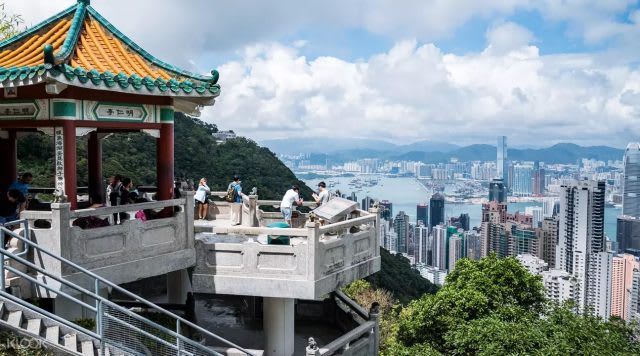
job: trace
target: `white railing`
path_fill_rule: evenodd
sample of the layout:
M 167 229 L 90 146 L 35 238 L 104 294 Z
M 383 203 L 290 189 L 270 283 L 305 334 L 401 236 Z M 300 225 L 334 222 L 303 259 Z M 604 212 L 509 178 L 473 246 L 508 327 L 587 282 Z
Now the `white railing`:
M 115 353 L 124 352 L 135 355 L 143 355 L 150 351 L 154 355 L 221 355 L 206 346 L 183 335 L 187 328 L 215 339 L 248 355 L 250 352 L 204 329 L 193 323 L 170 312 L 120 287 L 116 284 L 46 249 L 26 238 L 4 227 L 0 227 L 0 267 L 2 274 L 0 282 L 0 296 L 9 300 L 31 311 L 46 317 L 91 338 L 99 344 L 100 354 L 105 354 L 106 348 Z M 40 288 L 55 292 L 59 298 L 64 298 L 80 309 L 89 310 L 95 317 L 96 330 L 88 329 L 42 309 L 7 292 L 4 277 L 7 271 L 12 273 Z M 29 248 L 41 255 L 45 255 L 76 271 L 86 279 L 92 281 L 93 290 L 78 285 L 60 275 L 55 274 L 40 267 L 16 253 L 4 248 L 6 235 L 25 244 L 25 251 Z M 167 317 L 172 321 L 173 329 L 160 325 L 105 298 L 100 293 L 100 289 L 110 288 L 131 298 L 135 301 L 144 304 L 146 308 Z M 51 286 L 15 267 L 5 264 L 5 260 L 21 264 L 47 278 L 57 281 L 74 291 L 73 295 L 53 289 Z M 26 223 L 25 230 L 29 230 Z

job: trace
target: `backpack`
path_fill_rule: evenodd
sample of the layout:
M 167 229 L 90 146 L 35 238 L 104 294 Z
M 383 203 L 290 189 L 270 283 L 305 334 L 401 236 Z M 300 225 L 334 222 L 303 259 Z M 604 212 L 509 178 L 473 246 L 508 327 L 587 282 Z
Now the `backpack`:
M 237 195 L 236 186 L 235 184 L 231 184 L 228 189 L 227 194 L 225 198 L 226 201 L 232 203 L 236 202 Z

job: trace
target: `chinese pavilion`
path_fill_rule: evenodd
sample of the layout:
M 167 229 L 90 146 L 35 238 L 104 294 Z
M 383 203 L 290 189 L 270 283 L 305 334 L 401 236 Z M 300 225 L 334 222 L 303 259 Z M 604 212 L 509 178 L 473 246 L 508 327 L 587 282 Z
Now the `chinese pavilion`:
M 55 153 L 55 187 L 67 197 L 72 209 L 77 208 L 76 157 L 76 137 L 88 135 L 89 194 L 104 194 L 102 166 L 101 138 L 116 132 L 142 131 L 157 138 L 157 200 L 172 199 L 174 172 L 174 147 L 173 122 L 175 110 L 194 115 L 198 114 L 201 107 L 213 104 L 220 91 L 217 71 L 212 71 L 210 76 L 199 75 L 168 64 L 152 56 L 122 33 L 91 7 L 89 0 L 79 0 L 76 4 L 22 33 L 0 43 L 0 160 L 3 166 L 0 172 L 0 186 L 10 183 L 17 175 L 17 137 L 25 132 L 39 131 L 54 137 Z

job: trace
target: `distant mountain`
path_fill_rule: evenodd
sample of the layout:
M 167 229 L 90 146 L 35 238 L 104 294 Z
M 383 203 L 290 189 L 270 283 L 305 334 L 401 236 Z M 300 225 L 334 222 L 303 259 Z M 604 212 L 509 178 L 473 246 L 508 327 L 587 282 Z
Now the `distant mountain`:
M 624 150 L 603 146 L 597 146 L 585 147 L 569 143 L 560 143 L 548 148 L 538 149 L 508 149 L 508 159 L 518 161 L 542 161 L 546 163 L 555 164 L 561 163 L 568 164 L 576 163 L 580 159 L 585 158 L 601 160 L 605 161 L 610 160 L 621 160 L 624 154 Z M 450 161 L 451 158 L 456 158 L 460 161 L 488 161 L 496 159 L 496 147 L 491 145 L 477 144 L 464 147 L 447 153 L 439 152 L 424 152 L 414 151 L 394 156 L 393 159 L 422 161 L 426 163 L 437 163 Z
M 413 151 L 434 151 L 449 152 L 461 147 L 448 143 L 429 141 L 421 141 L 406 145 L 398 145 L 381 140 L 350 138 L 288 138 L 286 139 L 266 140 L 259 143 L 272 151 L 279 154 L 328 154 L 333 155 L 339 153 L 350 159 L 356 159 L 369 157 L 373 156 L 362 156 L 362 154 L 368 154 L 372 152 L 378 152 L 379 155 L 395 155 Z

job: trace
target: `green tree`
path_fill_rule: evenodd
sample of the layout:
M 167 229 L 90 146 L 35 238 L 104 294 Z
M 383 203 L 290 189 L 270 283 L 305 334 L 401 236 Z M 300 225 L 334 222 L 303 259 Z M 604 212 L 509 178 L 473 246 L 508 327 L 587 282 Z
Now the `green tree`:
M 14 36 L 23 30 L 20 26 L 23 24 L 23 20 L 20 15 L 12 14 L 8 14 L 5 9 L 5 3 L 1 1 L 0 6 L 0 41 L 7 39 Z

